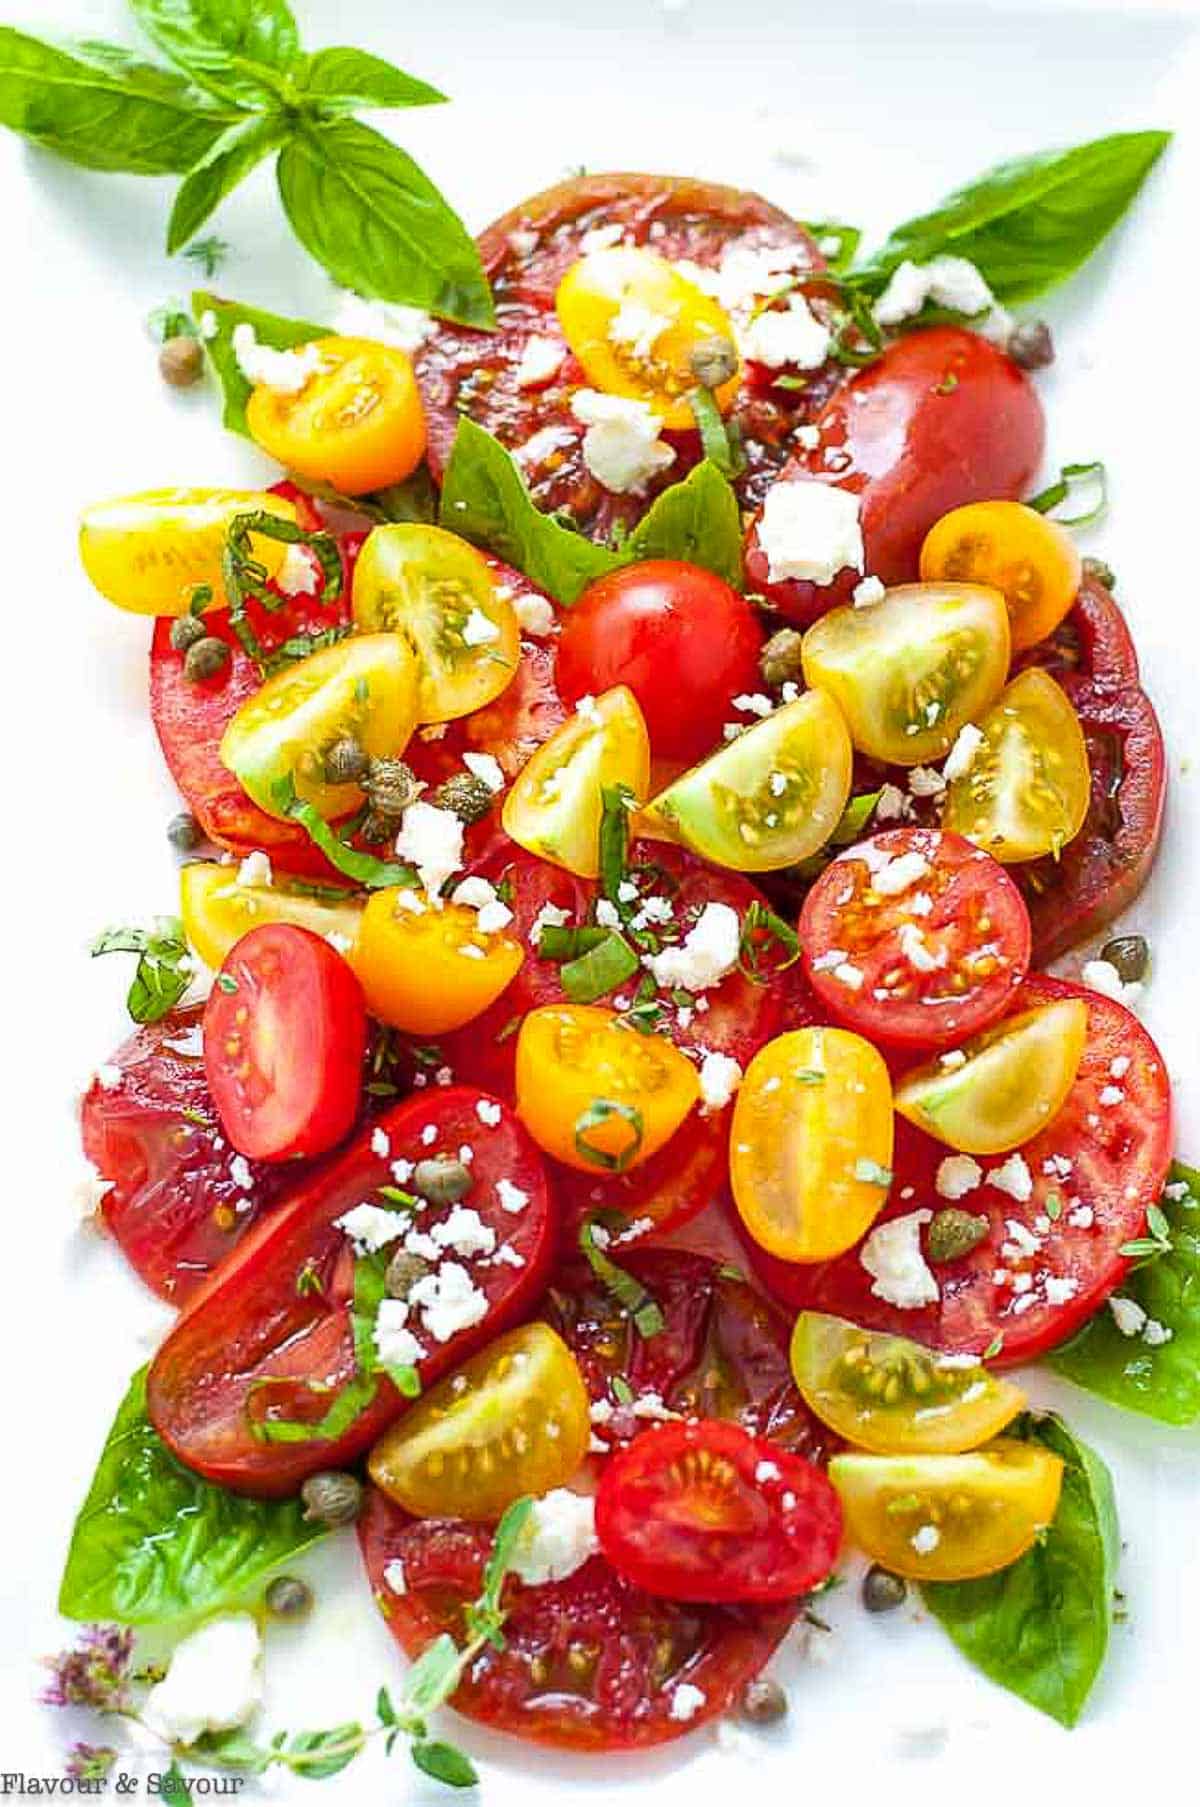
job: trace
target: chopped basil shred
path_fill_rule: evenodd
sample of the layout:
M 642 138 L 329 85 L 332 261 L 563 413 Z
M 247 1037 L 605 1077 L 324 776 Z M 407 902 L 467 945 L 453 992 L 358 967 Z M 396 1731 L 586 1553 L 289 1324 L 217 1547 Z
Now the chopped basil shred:
M 1077 486 L 1094 485 L 1096 498 L 1093 506 L 1073 515 L 1053 515 L 1061 525 L 1069 527 L 1090 525 L 1102 517 L 1107 509 L 1107 473 L 1103 461 L 1095 460 L 1090 462 L 1062 465 L 1059 479 L 1029 499 L 1027 505 L 1042 514 L 1050 515 L 1074 494 Z
M 272 801 L 288 818 L 297 822 L 334 867 L 366 889 L 378 889 L 388 887 L 419 888 L 419 881 L 415 868 L 396 861 L 385 861 L 350 846 L 321 816 L 313 805 L 297 796 L 291 775 L 276 780 L 271 789 Z
M 617 930 L 601 930 L 601 939 L 575 958 L 562 965 L 560 976 L 564 992 L 571 1003 L 588 1004 L 608 994 L 640 970 L 639 957 Z
M 693 411 L 704 455 L 726 479 L 739 474 L 745 462 L 715 399 L 711 391 L 699 386 L 688 396 L 688 402 Z
M 233 517 L 226 536 L 221 562 L 231 628 L 243 649 L 265 676 L 345 636 L 350 631 L 349 624 L 336 623 L 319 634 L 293 636 L 274 652 L 265 651 L 247 614 L 246 601 L 252 598 L 271 613 L 285 607 L 285 599 L 269 590 L 267 569 L 252 556 L 251 535 L 255 534 L 284 543 L 305 545 L 316 557 L 322 570 L 322 582 L 317 601 L 320 606 L 332 605 L 341 597 L 343 580 L 341 553 L 335 536 L 323 530 L 308 531 L 288 520 L 265 511 L 250 511 Z
M 592 1164 L 610 1172 L 624 1172 L 641 1149 L 644 1136 L 644 1125 L 641 1113 L 634 1107 L 618 1101 L 597 1098 L 577 1118 L 574 1127 L 574 1144 L 578 1153 Z M 632 1135 L 629 1143 L 614 1154 L 586 1140 L 589 1132 L 615 1118 L 627 1124 Z
M 596 1227 L 605 1228 L 605 1223 L 590 1218 L 582 1224 L 579 1234 L 579 1247 L 595 1276 L 630 1318 L 641 1337 L 648 1339 L 660 1333 L 664 1327 L 664 1319 L 660 1308 L 647 1288 L 632 1274 L 609 1257 L 596 1238 Z M 612 1221 L 621 1222 L 619 1214 L 606 1214 Z
M 619 784 L 602 788 L 602 811 L 598 843 L 599 878 L 602 895 L 611 902 L 625 921 L 633 913 L 632 908 L 620 895 L 621 886 L 628 876 L 629 816 L 636 800 L 627 786 Z
M 798 935 L 790 924 L 759 900 L 753 900 L 743 917 L 738 956 L 738 969 L 755 984 L 765 984 L 799 960 L 801 949 Z M 781 958 L 767 959 L 772 949 L 781 949 Z

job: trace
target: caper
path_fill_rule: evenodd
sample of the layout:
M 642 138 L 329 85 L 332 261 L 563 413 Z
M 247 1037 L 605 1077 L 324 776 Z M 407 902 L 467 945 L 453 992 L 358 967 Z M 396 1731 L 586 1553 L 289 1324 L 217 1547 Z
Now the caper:
M 267 1610 L 276 1617 L 284 1619 L 299 1619 L 307 1616 L 313 1606 L 313 1593 L 307 1583 L 297 1577 L 279 1576 L 272 1581 L 267 1588 L 264 1597 Z
M 176 851 L 183 853 L 194 851 L 202 839 L 200 827 L 195 817 L 189 812 L 184 811 L 173 817 L 167 827 L 167 837 L 170 844 Z
M 397 818 L 368 809 L 359 827 L 359 832 L 363 840 L 369 845 L 380 845 L 396 837 L 399 824 Z
M 891 1611 L 903 1604 L 907 1596 L 907 1587 L 903 1578 L 874 1563 L 867 1571 L 862 1584 L 862 1602 L 868 1612 L 879 1613 Z
M 494 803 L 494 794 L 483 780 L 468 771 L 453 775 L 436 788 L 431 800 L 438 807 L 453 812 L 468 826 L 487 816 Z
M 1144 936 L 1134 934 L 1115 937 L 1104 944 L 1098 958 L 1111 964 L 1116 970 L 1123 983 L 1135 983 L 1144 979 L 1149 965 L 1149 946 Z
M 433 1205 L 453 1204 L 463 1198 L 470 1189 L 472 1182 L 470 1169 L 462 1160 L 448 1156 L 438 1156 L 419 1161 L 412 1174 L 410 1184 L 413 1190 Z
M 368 758 L 360 743 L 352 736 L 345 736 L 334 742 L 324 755 L 324 775 L 327 783 L 334 785 L 358 783 L 367 771 Z
M 400 1250 L 390 1259 L 385 1276 L 385 1288 L 389 1297 L 406 1301 L 414 1285 L 430 1271 L 428 1263 L 419 1256 Z
M 689 361 L 691 372 L 705 389 L 714 389 L 729 381 L 736 373 L 738 366 L 737 352 L 731 341 L 722 335 L 714 334 L 695 343 L 691 351 Z
M 217 675 L 229 661 L 230 649 L 226 642 L 214 636 L 206 635 L 189 647 L 185 655 L 184 674 L 187 679 L 194 682 L 201 681 Z
M 1053 363 L 1055 356 L 1053 340 L 1048 324 L 1041 320 L 1027 320 L 1017 324 L 1010 335 L 1007 344 L 1008 355 L 1022 368 L 1029 370 L 1041 369 Z
M 1083 578 L 1097 582 L 1111 592 L 1115 592 L 1117 581 L 1115 574 L 1106 561 L 1093 556 L 1087 556 L 1082 561 Z
M 172 648 L 178 652 L 185 653 L 194 645 L 208 636 L 208 630 L 202 620 L 196 615 L 189 613 L 175 619 L 172 624 L 169 637 Z
M 938 1210 L 930 1222 L 927 1234 L 927 1257 L 933 1263 L 943 1263 L 958 1259 L 970 1253 L 984 1241 L 991 1229 L 987 1215 L 977 1215 L 952 1207 Z
M 793 628 L 782 628 L 772 635 L 763 648 L 760 657 L 760 668 L 764 681 L 770 686 L 778 687 L 789 681 L 799 681 L 802 676 L 801 649 L 803 636 Z
M 770 1725 L 778 1722 L 786 1716 L 788 1709 L 787 1694 L 777 1682 L 767 1677 L 759 1676 L 746 1683 L 741 1692 L 738 1708 L 741 1717 L 754 1725 Z
M 362 777 L 362 783 L 372 810 L 377 814 L 398 820 L 411 803 L 419 797 L 421 786 L 408 764 L 398 758 L 374 758 L 369 761 Z
M 168 338 L 161 346 L 158 361 L 160 374 L 167 383 L 175 387 L 189 387 L 198 380 L 203 370 L 203 347 L 198 339 L 188 334 L 180 334 Z
M 363 1487 L 355 1476 L 343 1471 L 320 1471 L 307 1478 L 301 1487 L 300 1496 L 305 1509 L 303 1514 L 304 1520 L 335 1526 L 348 1525 L 358 1519 L 363 1503 Z

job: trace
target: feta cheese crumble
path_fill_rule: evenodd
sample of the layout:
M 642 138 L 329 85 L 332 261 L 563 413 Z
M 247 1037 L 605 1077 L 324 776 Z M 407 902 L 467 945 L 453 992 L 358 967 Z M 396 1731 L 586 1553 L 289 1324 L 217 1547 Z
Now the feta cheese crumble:
M 861 1264 L 872 1277 L 871 1294 L 901 1309 L 914 1309 L 938 1302 L 940 1294 L 937 1282 L 926 1262 L 920 1245 L 920 1230 L 933 1219 L 931 1210 L 923 1209 L 893 1219 L 877 1227 L 863 1244 L 860 1254 Z
M 653 477 L 675 462 L 676 452 L 660 440 L 662 420 L 647 403 L 583 388 L 572 397 L 572 414 L 587 428 L 582 441 L 583 460 L 590 473 L 605 489 L 617 494 L 641 492 Z
M 935 1188 L 939 1196 L 951 1201 L 958 1201 L 981 1185 L 983 1176 L 982 1169 L 977 1161 L 969 1155 L 957 1154 L 943 1159 L 938 1166 L 935 1182 Z
M 335 1220 L 335 1226 L 351 1239 L 358 1253 L 374 1253 L 399 1237 L 407 1227 L 407 1219 L 404 1214 L 368 1203 L 361 1203 Z
M 300 544 L 288 544 L 274 579 L 277 588 L 287 597 L 292 598 L 303 595 L 315 595 L 320 585 L 320 573 L 312 556 Z
M 739 347 L 744 357 L 773 370 L 788 366 L 803 370 L 817 369 L 829 354 L 830 332 L 811 311 L 803 295 L 791 294 L 783 308 L 770 308 L 757 314 L 738 334 Z
M 963 778 L 970 770 L 984 738 L 982 731 L 974 723 L 967 723 L 960 730 L 943 764 L 943 777 L 947 782 Z
M 699 1073 L 701 1115 L 708 1115 L 724 1107 L 731 1100 L 743 1077 L 742 1069 L 737 1060 L 721 1052 L 705 1051 Z
M 270 888 L 273 883 L 273 874 L 270 860 L 265 852 L 256 849 L 242 859 L 238 868 L 235 882 L 239 888 L 252 887 L 256 886 Z
M 395 845 L 396 855 L 415 864 L 422 885 L 434 907 L 440 907 L 440 892 L 447 879 L 462 866 L 464 855 L 464 822 L 452 811 L 419 800 L 410 804 L 404 812 Z
M 576 1494 L 565 1488 L 555 1488 L 534 1502 L 511 1553 L 510 1568 L 525 1584 L 534 1586 L 564 1579 L 581 1567 L 599 1548 L 594 1525 L 594 1502 L 592 1498 Z
M 376 1352 L 380 1362 L 386 1366 L 409 1367 L 419 1362 L 427 1351 L 407 1326 L 410 1308 L 407 1300 L 386 1298 L 379 1303 L 373 1334 Z
M 234 327 L 231 337 L 231 346 L 239 369 L 248 382 L 256 386 L 261 384 L 284 394 L 299 394 L 321 367 L 320 354 L 315 344 L 310 343 L 290 350 L 277 350 L 258 342 L 253 325 L 241 321 Z
M 895 326 L 919 312 L 926 302 L 970 316 L 985 314 L 976 329 L 999 342 L 1006 339 L 1012 327 L 1011 316 L 997 303 L 989 286 L 975 265 L 966 259 L 951 255 L 941 255 L 922 265 L 907 259 L 898 266 L 874 306 L 874 319 L 882 326 Z
M 434 322 L 430 314 L 418 308 L 366 299 L 350 291 L 343 291 L 339 297 L 332 323 L 338 333 L 346 336 L 364 338 L 393 346 L 408 353 L 415 352 L 433 330 Z
M 525 592 L 517 598 L 514 607 L 521 630 L 536 638 L 545 637 L 552 632 L 556 619 L 553 606 L 548 598 L 531 592 Z
M 516 380 L 518 387 L 540 387 L 549 382 L 561 367 L 565 354 L 565 347 L 553 339 L 535 336 L 526 341 L 516 367 Z
M 491 754 L 469 751 L 463 753 L 463 764 L 470 773 L 481 781 L 494 795 L 502 790 L 505 782 L 504 774 L 498 760 Z
M 740 949 L 741 925 L 738 913 L 728 903 L 708 902 L 681 944 L 663 949 L 659 954 L 646 957 L 644 963 L 658 985 L 666 989 L 681 988 L 691 992 L 699 992 L 717 985 L 737 964 Z
M 705 1706 L 707 1699 L 705 1692 L 693 1684 L 684 1681 L 677 1684 L 672 1692 L 669 1711 L 672 1719 L 681 1722 L 689 1722 Z
M 178 1643 L 165 1678 L 150 1689 L 141 1713 L 147 1725 L 167 1742 L 191 1745 L 204 1734 L 229 1731 L 245 1724 L 260 1706 L 263 1689 L 261 1640 L 256 1620 L 246 1612 L 211 1620 Z
M 814 478 L 795 478 L 775 482 L 767 493 L 757 531 L 759 544 L 767 560 L 769 581 L 774 582 L 797 579 L 828 585 L 842 569 L 863 570 L 864 554 L 858 498 L 850 492 Z
M 998 1167 L 990 1171 L 987 1176 L 987 1184 L 1019 1202 L 1027 1202 L 1032 1195 L 1033 1187 L 1032 1175 L 1024 1157 L 1018 1152 L 1014 1152 Z
M 488 1312 L 487 1296 L 476 1287 L 466 1269 L 457 1262 L 446 1261 L 432 1274 L 423 1276 L 410 1288 L 409 1305 L 419 1307 L 424 1326 L 437 1342 L 444 1343 L 460 1332 L 481 1322 Z

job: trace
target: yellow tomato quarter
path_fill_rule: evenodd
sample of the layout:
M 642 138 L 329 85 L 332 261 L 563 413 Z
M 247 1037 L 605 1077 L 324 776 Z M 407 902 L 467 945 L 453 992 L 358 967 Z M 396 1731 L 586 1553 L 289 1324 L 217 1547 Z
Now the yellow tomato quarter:
M 194 588 L 203 585 L 212 589 L 211 609 L 228 607 L 220 562 L 229 528 L 239 514 L 265 512 L 293 523 L 297 518 L 293 503 L 269 492 L 222 489 L 165 489 L 145 492 L 91 506 L 82 516 L 79 541 L 81 561 L 93 585 L 109 600 L 125 610 L 157 616 L 180 616 L 188 613 Z M 288 550 L 285 544 L 261 535 L 252 535 L 251 553 L 270 579 L 276 574 Z
M 339 899 L 331 886 L 328 897 L 290 888 L 286 877 L 275 876 L 269 884 L 241 881 L 237 867 L 198 861 L 183 866 L 180 876 L 180 912 L 188 944 L 208 967 L 218 970 L 234 945 L 248 930 L 266 923 L 285 922 L 300 926 L 333 941 L 342 951 L 348 952 L 358 933 L 363 917 L 363 902 L 349 892 Z
M 988 585 L 1003 593 L 1009 612 L 1013 651 L 1020 651 L 1049 636 L 1069 612 L 1082 580 L 1082 559 L 1067 529 L 1026 505 L 1010 499 L 969 504 L 944 515 L 928 533 L 920 553 L 920 576 L 923 581 L 947 581 Z
M 518 972 L 526 955 L 520 941 L 503 929 L 481 932 L 477 910 L 464 905 L 446 904 L 437 909 L 413 890 L 385 888 L 375 891 L 367 903 L 349 959 L 363 987 L 369 1011 L 389 1025 L 416 1034 L 435 1035 L 459 1028 L 476 1018 L 498 998 Z
M 346 496 L 356 496 L 401 482 L 418 466 L 424 454 L 426 439 L 424 414 L 410 359 L 401 349 L 370 340 L 330 335 L 294 349 L 297 360 L 308 360 L 311 368 L 299 387 L 257 383 L 246 405 L 246 423 L 252 439 L 289 470 L 311 480 L 329 484 Z
M 649 784 L 650 746 L 644 718 L 632 691 L 621 685 L 595 698 L 583 698 L 575 713 L 533 755 L 506 794 L 501 820 L 505 832 L 523 848 L 577 875 L 595 878 L 599 871 L 599 831 L 603 813 L 603 790 L 623 785 L 636 800 L 644 799 Z
M 966 770 L 948 785 L 942 824 L 975 843 L 1003 863 L 1014 863 L 1060 853 L 1082 828 L 1090 800 L 1090 771 L 1086 744 L 1077 714 L 1063 689 L 1044 671 L 1033 666 L 1013 679 L 978 723 L 982 737 Z

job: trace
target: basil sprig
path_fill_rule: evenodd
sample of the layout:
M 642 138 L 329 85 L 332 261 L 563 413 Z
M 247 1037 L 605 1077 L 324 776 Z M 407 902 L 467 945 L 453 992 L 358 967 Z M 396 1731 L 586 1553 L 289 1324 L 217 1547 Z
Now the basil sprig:
M 157 1022 L 170 1013 L 180 1001 L 189 986 L 194 971 L 180 918 L 160 917 L 150 929 L 119 927 L 105 930 L 92 943 L 90 951 L 93 957 L 115 952 L 132 952 L 139 956 L 125 1004 L 131 1019 L 139 1024 Z
M 359 107 L 406 108 L 443 102 L 441 92 L 368 52 L 340 46 L 306 55 L 287 0 L 129 0 L 136 22 L 174 68 L 139 61 L 122 47 L 92 43 L 63 50 L 0 26 L 0 123 L 84 167 L 149 175 L 183 174 L 166 235 L 170 253 L 186 245 L 225 198 L 261 161 L 273 155 L 282 203 L 296 237 L 340 284 L 368 297 L 415 306 L 480 329 L 495 325 L 493 302 L 476 245 L 458 216 L 413 159 L 384 136 L 349 116 Z

